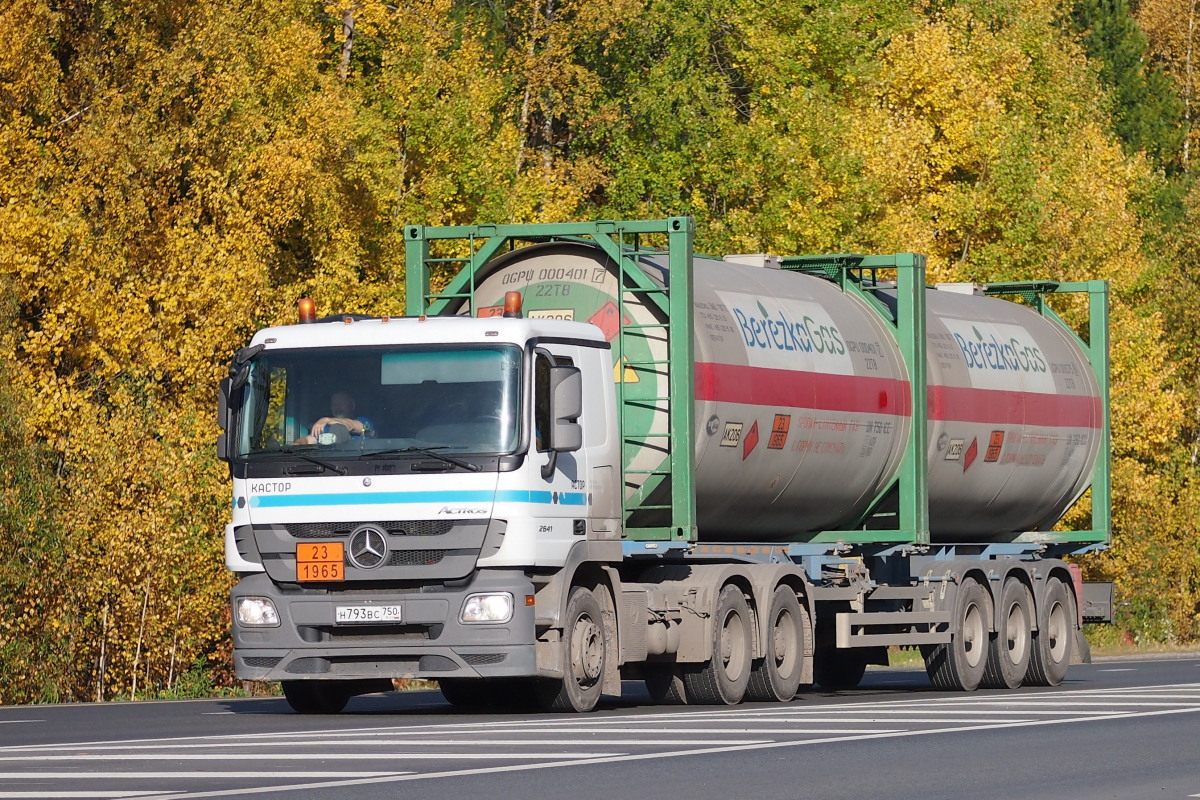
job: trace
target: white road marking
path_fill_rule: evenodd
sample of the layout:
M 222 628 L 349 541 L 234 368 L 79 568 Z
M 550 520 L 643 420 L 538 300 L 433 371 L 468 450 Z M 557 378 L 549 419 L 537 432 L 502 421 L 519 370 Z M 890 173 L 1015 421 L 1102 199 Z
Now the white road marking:
M 1104 698 L 1056 701 L 1050 705 L 1067 707 L 1080 706 L 1098 708 L 1125 707 L 1178 707 L 1180 703 L 1149 701 L 1115 701 Z M 1034 700 L 995 700 L 997 701 L 975 703 L 974 706 L 985 707 L 993 705 L 1008 706 L 1032 706 L 1047 705 L 1043 702 Z M 1200 703 L 1200 698 L 1195 699 Z
M 524 753 L 425 753 L 383 752 L 370 754 L 360 753 L 341 753 L 333 756 L 340 760 L 426 759 L 480 760 L 562 758 L 585 759 L 619 757 L 624 753 L 584 752 Z M 291 761 L 296 760 L 313 760 L 314 753 L 216 753 L 206 754 L 184 753 L 139 753 L 136 758 L 140 760 L 198 761 L 269 760 Z M 112 754 L 42 754 L 23 756 L 0 755 L 0 761 L 12 762 L 31 761 L 113 761 Z M 755 746 L 751 745 L 729 745 L 733 747 Z M 515 748 L 521 743 L 513 742 Z
M 607 739 L 522 739 L 518 741 L 510 739 L 432 739 L 430 734 L 425 734 L 425 740 L 417 741 L 410 739 L 339 739 L 337 745 L 343 747 L 393 747 L 397 745 L 405 747 L 472 747 L 480 745 L 507 747 L 534 745 L 576 746 L 581 745 L 662 745 L 662 739 L 624 739 L 619 741 Z M 119 753 L 135 753 L 141 750 L 212 750 L 223 747 L 234 747 L 244 750 L 248 747 L 279 747 L 280 741 L 228 741 L 221 744 L 185 745 L 90 745 L 83 748 L 90 753 L 105 751 Z M 715 730 L 711 728 L 663 728 L 657 732 L 640 728 L 625 730 L 619 729 L 601 730 L 597 733 L 780 733 L 779 729 L 750 730 L 742 728 L 727 730 Z M 765 739 L 672 739 L 675 745 L 753 745 Z M 306 740 L 300 739 L 287 742 L 289 747 L 328 747 L 330 742 L 323 739 Z M 847 733 L 846 728 L 816 729 L 813 733 Z M 875 729 L 865 728 L 852 733 L 877 733 L 891 728 Z M 227 758 L 225 753 L 212 753 L 212 758 Z M 1 752 L 19 752 L 23 748 L 13 747 Z
M 18 724 L 39 723 L 43 723 L 45 720 L 33 719 L 18 719 L 14 720 L 0 720 L 0 724 Z
M 938 734 L 1052 725 L 1094 721 L 1096 716 L 1066 719 L 1040 720 L 1028 722 L 1005 721 L 1000 723 L 926 729 L 874 734 L 865 734 L 747 745 L 602 756 L 596 758 L 475 768 L 442 772 L 414 773 L 393 778 L 382 778 L 270 787 L 271 791 L 307 790 L 464 776 L 492 774 L 572 766 L 605 764 L 767 749 L 794 748 L 814 745 Z M 262 787 L 244 789 L 165 795 L 151 800 L 192 800 L 196 798 L 221 797 L 261 793 Z M 1121 712 L 1108 715 L 1099 719 L 1124 719 L 1198 712 L 1200 708 L 1189 708 L 1138 712 Z
M 1138 671 L 1134 668 L 1109 668 L 1107 669 L 1101 669 L 1097 671 L 1104 672 L 1125 672 Z
M 331 765 L 354 760 L 407 760 L 427 763 L 429 770 L 438 760 L 464 762 L 439 771 L 213 773 L 217 776 L 245 776 L 292 781 L 285 785 L 262 785 L 185 793 L 174 787 L 155 793 L 128 791 L 102 795 L 150 800 L 175 800 L 383 784 L 457 776 L 491 775 L 576 765 L 600 764 L 938 734 L 1125 719 L 1200 712 L 1200 684 L 1177 684 L 1133 689 L 1036 690 L 1013 696 L 999 694 L 869 701 L 844 705 L 794 703 L 770 709 L 739 706 L 701 711 L 680 709 L 632 717 L 618 712 L 596 718 L 504 720 L 309 731 L 26 746 L 0 748 L 0 762 L 25 762 L 102 762 L 132 766 L 153 761 L 227 762 L 245 760 L 288 762 L 319 757 Z M 521 747 L 550 745 L 581 748 L 582 752 L 519 753 Z M 253 750 L 292 747 L 291 753 L 226 752 L 228 746 Z M 164 773 L 75 773 L 71 777 L 157 775 Z M 450 748 L 488 746 L 492 753 L 452 752 Z M 673 737 L 696 733 L 711 735 L 736 734 L 726 738 Z M 404 752 L 362 752 L 378 748 L 398 748 Z M 929 728 L 901 729 L 899 725 L 932 724 Z M 294 749 L 316 747 L 320 753 L 297 753 Z M 79 793 L 60 793 L 39 796 L 78 797 Z M 601 752 L 635 747 L 650 748 L 627 752 Z M 814 727 L 825 722 L 839 722 L 839 727 Z M 418 754 L 427 746 L 446 750 Z M 473 761 L 509 762 L 466 766 Z M 169 773 L 175 778 L 206 773 Z M 868 729 L 863 723 L 889 726 Z
M 140 779 L 211 778 L 215 776 L 234 779 L 279 778 L 368 778 L 411 774 L 411 771 L 388 770 L 388 771 L 354 772 L 324 771 L 293 771 L 271 772 L 262 771 L 242 772 L 223 771 L 216 773 L 210 771 L 124 772 L 0 772 L 0 779 L 6 780 L 73 779 L 97 780 L 104 779 Z
M 18 800 L 38 800 L 42 798 L 126 798 L 151 796 L 165 799 L 183 796 L 176 793 L 163 794 L 155 791 L 104 791 L 88 790 L 83 792 L 77 791 L 9 792 L 0 791 L 0 798 L 14 798 Z

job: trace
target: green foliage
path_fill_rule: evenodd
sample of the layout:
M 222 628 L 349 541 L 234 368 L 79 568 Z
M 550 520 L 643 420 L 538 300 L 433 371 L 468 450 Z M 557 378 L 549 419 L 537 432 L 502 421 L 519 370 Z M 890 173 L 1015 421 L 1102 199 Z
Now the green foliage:
M 1200 433 L 1196 265 L 1200 259 L 1200 193 L 1171 171 L 1187 171 L 1192 93 L 1179 0 L 1142 0 L 1138 13 L 1151 38 L 1143 39 L 1118 0 L 1086 0 L 1069 9 L 1053 0 L 966 0 L 956 3 L 847 0 L 767 6 L 752 0 L 424 0 L 323 5 L 284 0 L 93 1 L 56 7 L 45 0 L 13 0 L 0 8 L 8 38 L 0 59 L 0 377 L 0 535 L 7 559 L 0 576 L 0 702 L 184 695 L 231 688 L 226 574 L 220 554 L 228 501 L 227 473 L 213 455 L 213 396 L 229 354 L 257 327 L 286 319 L 297 296 L 313 294 L 321 312 L 398 313 L 403 310 L 403 225 L 681 214 L 696 216 L 701 252 L 922 251 L 935 279 L 1106 278 L 1114 285 L 1114 405 L 1117 547 L 1087 568 L 1119 582 L 1129 624 L 1147 638 L 1198 638 L 1196 457 Z
M 1128 0 L 1075 0 L 1070 19 L 1089 56 L 1097 61 L 1100 81 L 1112 91 L 1114 128 L 1119 138 L 1131 150 L 1147 153 L 1155 164 L 1172 169 L 1177 165 L 1178 152 L 1185 135 L 1181 122 L 1184 113 L 1183 104 L 1174 90 L 1168 77 L 1157 65 L 1147 60 L 1147 39 L 1133 18 Z

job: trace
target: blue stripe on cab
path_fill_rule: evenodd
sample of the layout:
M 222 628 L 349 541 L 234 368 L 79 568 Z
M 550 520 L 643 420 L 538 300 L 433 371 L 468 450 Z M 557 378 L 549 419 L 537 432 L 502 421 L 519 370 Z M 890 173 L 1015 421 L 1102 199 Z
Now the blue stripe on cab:
M 484 503 L 499 502 L 540 504 L 587 505 L 587 493 L 555 493 L 548 491 L 506 490 L 495 492 L 489 490 L 467 491 L 446 491 L 385 492 L 279 495 L 258 495 L 250 497 L 249 504 L 251 508 L 275 508 L 309 506 L 319 506 L 436 503 Z

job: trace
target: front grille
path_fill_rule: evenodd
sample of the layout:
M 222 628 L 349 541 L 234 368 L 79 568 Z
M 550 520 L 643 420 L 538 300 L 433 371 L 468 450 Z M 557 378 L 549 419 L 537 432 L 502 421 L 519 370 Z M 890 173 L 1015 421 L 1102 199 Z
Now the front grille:
M 503 653 L 482 653 L 480 654 L 464 654 L 461 656 L 464 662 L 469 665 L 474 666 L 488 665 L 500 663 L 506 660 L 507 655 Z
M 387 566 L 425 566 L 437 564 L 444 559 L 448 550 L 411 550 L 391 551 L 387 562 Z
M 273 668 L 281 661 L 281 657 L 247 657 L 242 660 L 245 665 L 251 667 L 268 669 Z
M 359 522 L 319 522 L 317 523 L 295 523 L 284 526 L 292 537 L 302 539 L 347 538 L 353 530 L 365 523 Z M 454 520 L 405 520 L 368 523 L 376 525 L 395 535 L 420 536 L 433 536 L 445 534 L 454 528 Z

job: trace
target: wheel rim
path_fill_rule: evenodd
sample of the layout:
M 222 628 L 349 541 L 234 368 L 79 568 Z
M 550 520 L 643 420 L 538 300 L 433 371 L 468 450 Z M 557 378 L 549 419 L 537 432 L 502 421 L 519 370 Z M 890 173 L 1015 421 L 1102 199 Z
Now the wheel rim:
M 723 621 L 720 646 L 720 659 L 723 670 L 730 680 L 738 681 L 747 668 L 749 659 L 746 650 L 744 621 L 739 613 L 730 610 L 725 616 Z
M 1067 646 L 1066 629 L 1066 612 L 1061 602 L 1055 602 L 1051 607 L 1048 617 L 1049 653 L 1053 662 L 1058 664 L 1065 658 Z
M 798 650 L 796 628 L 789 610 L 785 609 L 776 616 L 772 632 L 772 655 L 777 671 L 783 674 L 789 674 Z
M 1022 664 L 1029 648 L 1030 642 L 1030 626 L 1025 607 L 1020 602 L 1013 602 L 1010 607 L 1006 622 L 1007 656 L 1010 662 L 1014 665 Z
M 601 674 L 604 654 L 600 629 L 590 615 L 582 615 L 573 627 L 571 644 L 572 662 L 572 674 L 577 684 L 584 687 L 594 684 Z
M 974 668 L 980 664 L 985 656 L 985 645 L 987 638 L 982 611 L 977 603 L 971 603 L 967 608 L 964 616 L 962 632 L 963 653 L 969 667 Z

